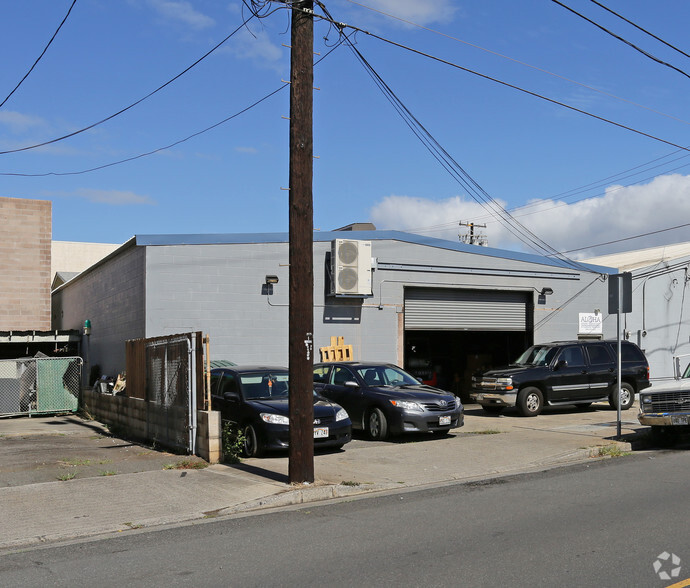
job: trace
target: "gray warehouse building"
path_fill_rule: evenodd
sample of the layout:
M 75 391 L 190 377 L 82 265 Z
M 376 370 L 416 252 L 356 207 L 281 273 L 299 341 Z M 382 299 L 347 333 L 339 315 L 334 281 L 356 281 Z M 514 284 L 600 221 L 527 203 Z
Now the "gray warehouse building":
M 615 337 L 616 320 L 606 320 L 608 293 L 607 275 L 618 270 L 592 265 L 570 264 L 562 260 L 471 245 L 395 231 L 346 231 L 314 232 L 314 350 L 329 345 L 331 337 L 341 337 L 353 348 L 353 358 L 392 362 L 404 366 L 445 387 L 465 387 L 473 370 L 511 361 L 531 343 L 588 336 Z M 211 359 L 224 359 L 239 363 L 288 364 L 288 234 L 218 234 L 214 235 L 137 235 L 92 267 L 55 289 L 52 296 L 52 328 L 57 329 L 80 329 L 88 319 L 92 327 L 87 348 L 91 365 L 98 365 L 103 374 L 115 375 L 125 369 L 125 340 L 197 331 L 210 335 Z M 581 327 L 583 314 L 599 324 L 595 335 Z

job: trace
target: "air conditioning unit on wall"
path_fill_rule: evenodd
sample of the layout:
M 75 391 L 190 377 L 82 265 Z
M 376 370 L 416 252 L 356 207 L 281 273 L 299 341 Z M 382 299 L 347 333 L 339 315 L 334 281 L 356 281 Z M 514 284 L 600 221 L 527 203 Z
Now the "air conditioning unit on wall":
M 371 241 L 363 241 L 343 239 L 334 239 L 331 245 L 331 294 L 338 296 L 372 296 Z

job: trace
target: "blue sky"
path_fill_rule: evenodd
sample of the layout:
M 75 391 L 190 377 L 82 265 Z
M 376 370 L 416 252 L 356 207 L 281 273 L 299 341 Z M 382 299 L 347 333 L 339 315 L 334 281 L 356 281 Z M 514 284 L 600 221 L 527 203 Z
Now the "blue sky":
M 690 59 L 613 15 L 590 0 L 567 0 L 562 2 L 681 72 L 654 61 L 551 0 L 469 2 L 458 0 L 328 0 L 323 3 L 334 19 L 414 50 L 406 49 L 362 32 L 351 37 L 360 53 L 443 149 L 494 199 L 549 246 L 578 257 L 690 240 L 690 227 L 666 230 L 690 222 L 690 153 L 672 145 L 689 145 Z M 54 240 L 122 243 L 134 234 L 281 232 L 288 230 L 288 91 L 287 87 L 242 114 L 237 114 L 281 87 L 289 77 L 289 14 L 279 2 L 267 3 L 274 13 L 240 27 L 250 13 L 240 0 L 77 0 L 66 22 L 32 72 L 0 108 L 0 196 L 52 200 Z M 457 241 L 460 220 L 483 224 L 491 246 L 532 251 L 483 207 L 433 157 L 396 112 L 346 44 L 335 49 L 338 31 L 317 17 L 315 27 L 315 51 L 325 58 L 315 67 L 314 119 L 314 227 L 325 231 L 354 222 L 374 222 L 379 229 L 399 229 Z M 30 69 L 69 10 L 72 0 L 27 0 L 6 5 L 0 27 L 0 48 L 5 57 L 0 74 L 0 103 Z M 683 1 L 603 0 L 604 5 L 688 54 L 687 33 L 690 5 Z M 239 27 L 239 32 L 185 74 L 133 108 L 81 134 L 37 148 L 11 152 L 74 133 L 126 108 L 174 78 Z M 460 66 L 663 140 L 646 137 L 456 68 Z M 645 234 L 655 234 L 595 248 L 591 246 Z M 153 151 L 157 153 L 116 165 L 108 165 Z

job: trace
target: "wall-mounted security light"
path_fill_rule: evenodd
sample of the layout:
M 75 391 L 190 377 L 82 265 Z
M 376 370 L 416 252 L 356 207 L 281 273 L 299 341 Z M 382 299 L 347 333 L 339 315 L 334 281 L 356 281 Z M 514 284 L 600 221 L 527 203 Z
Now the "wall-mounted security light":
M 278 276 L 272 275 L 266 275 L 265 278 L 265 284 L 276 284 L 280 281 L 279 280 Z
M 274 275 L 265 275 L 265 282 L 262 286 L 261 290 L 262 295 L 267 295 L 269 296 L 273 294 L 273 285 L 279 282 L 278 276 Z
M 542 295 L 549 295 L 553 294 L 553 289 L 548 287 L 543 287 L 540 293 Z

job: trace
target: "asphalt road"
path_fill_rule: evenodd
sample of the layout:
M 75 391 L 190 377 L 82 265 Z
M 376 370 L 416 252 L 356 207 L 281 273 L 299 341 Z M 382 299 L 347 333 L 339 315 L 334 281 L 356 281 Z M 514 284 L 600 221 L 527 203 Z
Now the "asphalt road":
M 485 483 L 454 485 L 288 509 L 152 531 L 134 530 L 110 538 L 34 548 L 0 555 L 0 586 L 20 586 L 324 586 L 382 585 L 387 586 L 666 586 L 690 577 L 690 535 L 687 521 L 690 480 L 690 454 L 686 451 L 666 451 L 625 457 Z M 664 582 L 655 572 L 653 564 L 664 551 L 681 559 L 676 566 L 662 560 L 661 572 L 680 566 L 679 575 Z

